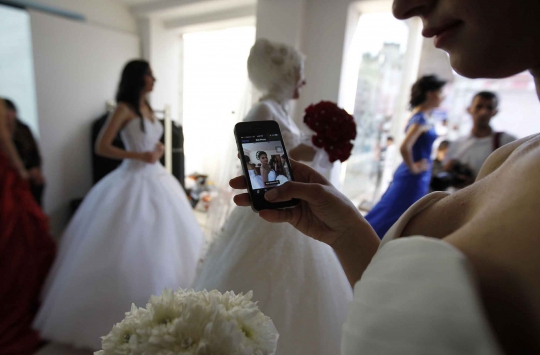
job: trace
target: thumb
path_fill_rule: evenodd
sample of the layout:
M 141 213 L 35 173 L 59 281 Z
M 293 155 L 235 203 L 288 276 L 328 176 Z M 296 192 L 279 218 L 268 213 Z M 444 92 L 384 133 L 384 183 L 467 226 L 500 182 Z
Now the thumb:
M 314 205 L 318 204 L 325 191 L 325 187 L 323 185 L 314 183 L 305 183 L 290 181 L 283 185 L 272 189 L 265 194 L 265 199 L 270 202 L 279 202 L 288 201 L 294 198 L 302 200 Z

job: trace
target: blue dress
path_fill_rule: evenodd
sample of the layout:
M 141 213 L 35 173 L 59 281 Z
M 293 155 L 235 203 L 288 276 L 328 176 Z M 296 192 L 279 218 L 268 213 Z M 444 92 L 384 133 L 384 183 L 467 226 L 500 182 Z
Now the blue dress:
M 405 163 L 401 163 L 394 175 L 393 180 L 381 199 L 365 217 L 381 239 L 402 214 L 417 201 L 428 193 L 431 176 L 431 158 L 432 146 L 437 137 L 435 130 L 432 126 L 428 131 L 422 134 L 414 144 L 412 150 L 414 163 L 424 159 L 428 160 L 430 168 L 426 171 L 416 175 L 411 173 Z M 424 114 L 420 112 L 411 117 L 406 129 L 407 131 L 411 125 L 418 124 L 423 126 L 428 124 Z

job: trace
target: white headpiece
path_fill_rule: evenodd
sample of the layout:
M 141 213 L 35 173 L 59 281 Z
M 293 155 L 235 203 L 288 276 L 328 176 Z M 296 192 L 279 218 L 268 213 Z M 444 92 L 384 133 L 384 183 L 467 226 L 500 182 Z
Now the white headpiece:
M 292 46 L 280 43 L 273 42 L 266 39 L 258 39 L 251 49 L 247 64 L 249 78 L 256 88 L 266 95 L 269 95 L 280 101 L 285 101 L 291 99 L 299 79 L 303 79 L 303 75 L 304 59 L 301 53 Z

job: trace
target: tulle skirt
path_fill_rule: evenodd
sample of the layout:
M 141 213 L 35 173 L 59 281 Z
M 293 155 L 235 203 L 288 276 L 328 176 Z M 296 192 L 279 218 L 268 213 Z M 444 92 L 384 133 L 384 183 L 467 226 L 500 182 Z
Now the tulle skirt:
M 151 295 L 160 294 L 166 288 L 190 287 L 194 277 L 204 236 L 181 186 L 160 164 L 149 165 L 126 160 L 118 169 L 107 176 L 94 187 L 85 198 L 63 235 L 58 258 L 47 284 L 42 307 L 35 322 L 35 327 L 40 330 L 45 339 L 92 349 L 100 349 L 101 337 L 107 334 L 115 323 L 121 321 L 132 303 L 144 307 Z
M 348 304 L 352 297 L 352 290 L 336 256 L 331 248 L 300 233 L 288 224 L 271 224 L 263 220 L 249 208 L 236 207 L 225 224 L 219 237 L 211 246 L 204 260 L 202 268 L 194 283 L 195 290 L 211 290 L 216 289 L 222 292 L 232 290 L 237 293 L 253 290 L 254 294 L 253 298 L 263 313 L 271 317 L 280 335 L 276 355 L 336 355 L 340 353 L 341 331 L 346 316 Z

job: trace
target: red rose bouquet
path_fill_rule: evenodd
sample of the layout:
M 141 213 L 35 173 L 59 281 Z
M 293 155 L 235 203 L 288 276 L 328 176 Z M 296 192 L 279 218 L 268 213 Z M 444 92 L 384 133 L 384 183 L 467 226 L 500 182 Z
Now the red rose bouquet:
M 350 157 L 353 145 L 350 141 L 356 139 L 356 124 L 353 117 L 343 109 L 339 108 L 335 103 L 328 101 L 322 101 L 317 104 L 311 105 L 305 109 L 304 123 L 316 133 L 312 138 L 312 142 L 316 147 L 323 148 L 328 153 L 330 162 L 334 163 L 337 159 L 344 163 Z

